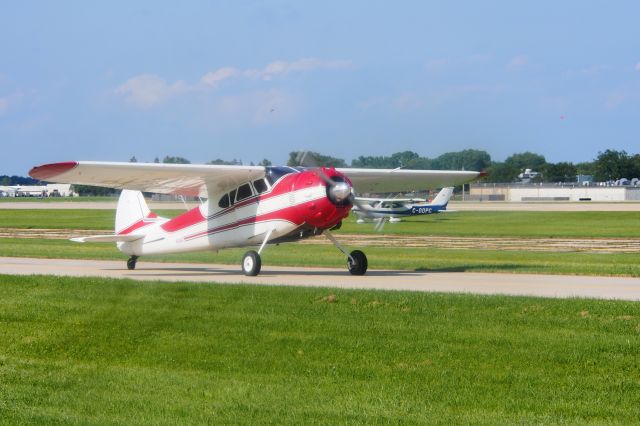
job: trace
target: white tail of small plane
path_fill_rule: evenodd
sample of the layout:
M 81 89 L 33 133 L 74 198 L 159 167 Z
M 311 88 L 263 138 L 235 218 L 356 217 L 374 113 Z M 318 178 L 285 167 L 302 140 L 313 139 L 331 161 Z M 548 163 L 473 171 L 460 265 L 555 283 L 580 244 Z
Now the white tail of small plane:
M 436 206 L 446 206 L 448 203 L 453 193 L 454 188 L 452 187 L 446 187 L 441 190 L 430 204 Z
M 143 195 L 140 191 L 126 190 L 122 190 L 117 206 L 115 225 L 115 234 L 121 234 L 141 221 L 150 217 L 151 212 L 144 199 Z

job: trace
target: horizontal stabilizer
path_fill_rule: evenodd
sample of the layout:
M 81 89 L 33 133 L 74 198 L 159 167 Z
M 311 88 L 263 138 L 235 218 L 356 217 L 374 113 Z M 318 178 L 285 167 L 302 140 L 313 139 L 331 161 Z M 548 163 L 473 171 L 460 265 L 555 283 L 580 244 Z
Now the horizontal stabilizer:
M 89 242 L 130 242 L 135 241 L 144 237 L 144 235 L 126 234 L 128 235 L 115 235 L 101 235 L 82 237 L 71 238 L 70 240 L 74 242 L 82 242 L 80 243 Z

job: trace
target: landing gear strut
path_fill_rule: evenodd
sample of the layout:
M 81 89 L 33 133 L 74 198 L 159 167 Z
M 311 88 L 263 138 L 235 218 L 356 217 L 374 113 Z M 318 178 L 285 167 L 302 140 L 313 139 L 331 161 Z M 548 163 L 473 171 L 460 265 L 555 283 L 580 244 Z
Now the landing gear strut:
M 127 261 L 127 268 L 130 270 L 134 270 L 136 266 L 136 261 L 137 263 L 138 256 L 132 255 Z
M 353 275 L 363 275 L 366 273 L 368 266 L 368 261 L 366 256 L 363 252 L 359 250 L 355 250 L 350 253 L 347 252 L 345 248 L 341 246 L 332 234 L 328 231 L 324 231 L 323 234 L 342 252 L 347 256 L 347 265 L 349 272 Z

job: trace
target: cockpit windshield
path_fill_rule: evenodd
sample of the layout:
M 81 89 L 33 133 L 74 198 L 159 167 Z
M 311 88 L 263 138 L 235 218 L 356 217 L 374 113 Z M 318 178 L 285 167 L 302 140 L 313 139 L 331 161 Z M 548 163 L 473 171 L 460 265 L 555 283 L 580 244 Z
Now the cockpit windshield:
M 272 167 L 266 167 L 266 178 L 271 186 L 273 186 L 275 182 L 283 176 L 287 174 L 297 173 L 301 171 L 293 167 L 283 166 L 274 166 Z

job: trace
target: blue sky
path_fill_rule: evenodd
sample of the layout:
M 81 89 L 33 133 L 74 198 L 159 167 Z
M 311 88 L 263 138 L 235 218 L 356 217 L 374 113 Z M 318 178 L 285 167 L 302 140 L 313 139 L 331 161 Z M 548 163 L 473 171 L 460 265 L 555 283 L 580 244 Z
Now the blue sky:
M 156 156 L 179 155 L 199 163 L 218 158 L 257 162 L 264 158 L 283 164 L 291 150 L 310 149 L 350 160 L 360 154 L 385 155 L 408 149 L 429 157 L 467 148 L 484 149 L 498 162 L 514 152 L 532 151 L 545 155 L 548 161 L 586 161 L 608 148 L 640 153 L 640 3 L 632 1 L 605 2 L 407 1 L 334 1 L 120 2 L 23 2 L 2 2 L 0 16 L 0 174 L 25 175 L 31 166 L 47 162 L 75 160 L 152 161 Z

